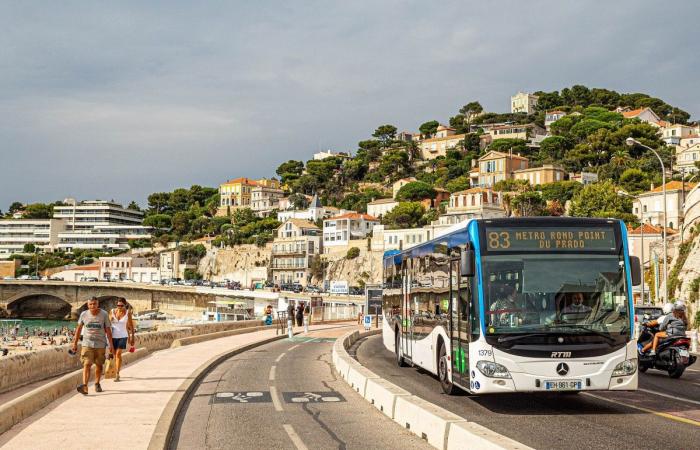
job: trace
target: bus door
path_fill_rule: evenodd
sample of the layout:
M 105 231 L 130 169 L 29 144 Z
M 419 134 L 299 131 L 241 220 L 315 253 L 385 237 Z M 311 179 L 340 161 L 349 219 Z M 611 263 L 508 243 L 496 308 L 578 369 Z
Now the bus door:
M 402 268 L 402 277 L 401 322 L 401 346 L 402 354 L 410 360 L 412 356 L 413 324 L 413 317 L 411 305 L 411 286 L 412 280 L 410 268 L 408 266 L 411 260 L 409 259 L 403 261 Z
M 452 377 L 453 382 L 468 389 L 470 384 L 469 363 L 470 321 L 469 315 L 470 311 L 471 291 L 470 287 L 471 279 L 460 276 L 460 260 L 451 260 L 450 269 L 451 321 Z

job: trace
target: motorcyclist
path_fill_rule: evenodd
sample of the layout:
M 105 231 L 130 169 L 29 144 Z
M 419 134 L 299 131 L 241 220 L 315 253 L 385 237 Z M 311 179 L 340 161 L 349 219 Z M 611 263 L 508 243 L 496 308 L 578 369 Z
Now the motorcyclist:
M 685 311 L 685 305 L 681 300 L 672 305 L 670 314 L 666 314 L 655 320 L 643 323 L 645 326 L 650 327 L 658 326 L 660 331 L 655 334 L 653 340 L 645 345 L 641 352 L 643 353 L 651 349 L 648 354 L 650 356 L 655 356 L 659 340 L 666 337 L 685 336 L 686 331 L 688 324 L 688 320 Z M 667 311 L 665 307 L 664 312 Z

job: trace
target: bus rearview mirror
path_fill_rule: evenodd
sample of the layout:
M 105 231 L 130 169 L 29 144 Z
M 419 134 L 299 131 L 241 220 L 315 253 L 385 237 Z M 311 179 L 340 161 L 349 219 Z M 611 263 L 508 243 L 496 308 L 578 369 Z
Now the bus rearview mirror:
M 460 268 L 461 276 L 466 277 L 473 277 L 475 274 L 475 254 L 473 248 L 468 247 L 462 251 L 461 254 Z
M 630 272 L 632 284 L 634 286 L 638 286 L 642 284 L 641 266 L 640 259 L 635 256 L 629 256 L 630 264 Z

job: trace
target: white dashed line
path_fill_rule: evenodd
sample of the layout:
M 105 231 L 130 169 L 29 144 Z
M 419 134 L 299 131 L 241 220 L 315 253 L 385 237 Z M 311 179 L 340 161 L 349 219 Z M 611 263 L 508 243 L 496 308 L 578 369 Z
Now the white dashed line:
M 279 412 L 283 411 L 283 408 L 278 396 L 277 391 L 275 386 L 270 386 L 270 392 L 273 404 L 275 410 Z
M 308 450 L 308 449 L 297 434 L 294 429 L 292 425 L 288 424 L 284 424 L 283 426 L 288 435 L 295 446 L 299 450 Z
M 286 352 L 284 353 L 282 353 L 276 358 L 275 363 L 277 363 L 285 356 Z
M 293 350 L 298 347 L 299 347 L 299 344 L 295 345 L 289 349 L 289 351 Z
M 273 365 L 270 370 L 269 375 L 269 379 L 270 381 L 274 381 L 275 379 L 276 366 Z

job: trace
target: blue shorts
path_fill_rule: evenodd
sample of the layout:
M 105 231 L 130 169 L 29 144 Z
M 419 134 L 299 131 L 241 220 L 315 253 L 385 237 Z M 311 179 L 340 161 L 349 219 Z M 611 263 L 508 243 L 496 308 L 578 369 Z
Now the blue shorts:
M 127 342 L 127 338 L 126 337 L 124 338 L 112 338 L 113 345 L 115 349 L 126 349 Z

